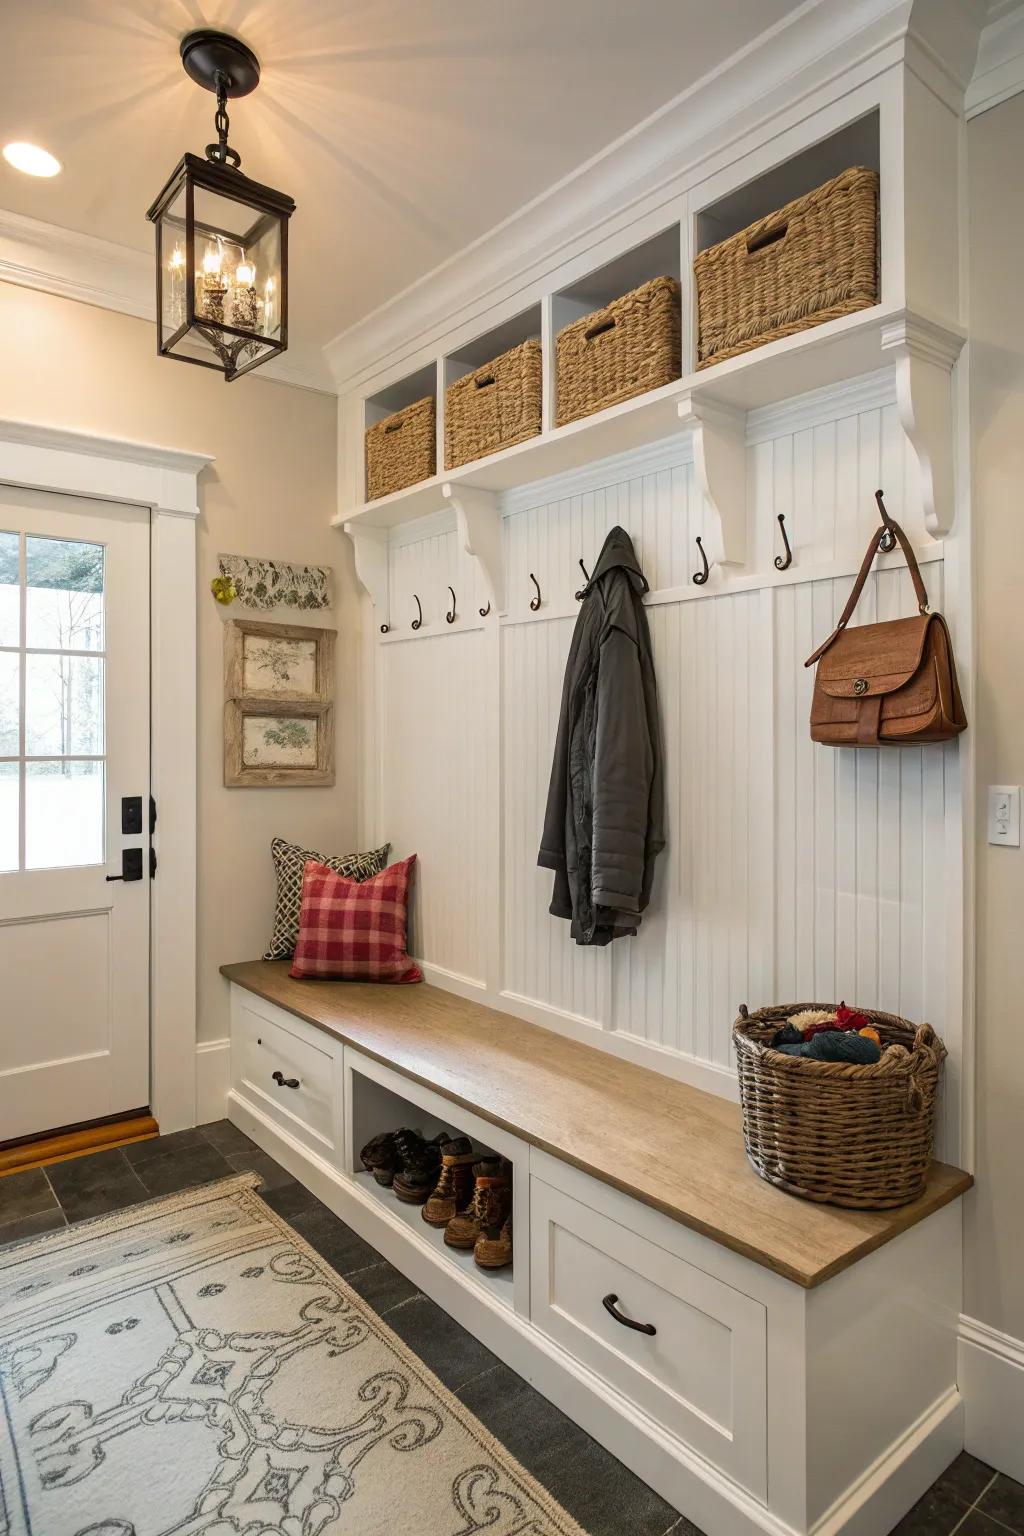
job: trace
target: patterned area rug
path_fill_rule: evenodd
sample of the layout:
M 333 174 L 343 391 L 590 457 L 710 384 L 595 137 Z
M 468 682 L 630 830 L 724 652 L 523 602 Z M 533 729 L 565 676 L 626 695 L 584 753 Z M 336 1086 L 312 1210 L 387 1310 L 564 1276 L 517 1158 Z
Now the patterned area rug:
M 304 1240 L 256 1197 L 256 1177 L 248 1174 L 68 1229 L 0 1253 L 0 1533 L 4 1536 L 425 1536 L 584 1536 L 580 1529 Z

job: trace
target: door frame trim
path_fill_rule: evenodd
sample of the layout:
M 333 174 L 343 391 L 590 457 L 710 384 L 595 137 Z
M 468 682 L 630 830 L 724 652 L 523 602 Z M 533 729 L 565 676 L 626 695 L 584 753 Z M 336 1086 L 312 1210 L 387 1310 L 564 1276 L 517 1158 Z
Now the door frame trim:
M 197 480 L 214 456 L 0 417 L 0 483 L 148 508 L 151 522 L 151 782 L 159 813 L 153 840 L 160 872 L 151 889 L 150 985 L 150 1104 L 163 1133 L 194 1125 L 196 1105 L 197 699 L 197 607 L 196 524 L 200 514 Z

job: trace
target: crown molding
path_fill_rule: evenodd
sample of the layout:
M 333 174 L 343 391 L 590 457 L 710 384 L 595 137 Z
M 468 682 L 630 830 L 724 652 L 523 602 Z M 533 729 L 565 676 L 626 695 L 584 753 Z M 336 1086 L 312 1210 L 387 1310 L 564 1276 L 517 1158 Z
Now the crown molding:
M 970 119 L 998 105 L 1024 89 L 1024 4 L 1017 0 L 1012 6 L 999 8 L 998 14 L 984 29 L 981 35 L 974 74 L 967 88 L 965 100 L 965 115 Z
M 712 157 L 734 158 L 751 135 L 763 141 L 806 113 L 816 93 L 835 90 L 840 79 L 845 91 L 905 58 L 913 0 L 805 0 L 805 4 L 540 196 L 331 341 L 323 349 L 340 394 L 406 364 L 439 339 L 457 311 L 469 324 L 501 302 L 530 304 L 550 270 L 680 195 L 704 174 Z
M 0 418 L 0 441 L 17 443 L 26 446 L 73 453 L 192 475 L 197 475 L 214 459 L 214 455 L 200 452 L 190 452 L 124 439 L 106 437 L 90 432 L 7 418 Z
M 0 280 L 155 323 L 153 255 L 0 208 Z M 324 368 L 304 366 L 301 361 L 277 359 L 262 366 L 253 377 L 332 394 L 335 390 Z

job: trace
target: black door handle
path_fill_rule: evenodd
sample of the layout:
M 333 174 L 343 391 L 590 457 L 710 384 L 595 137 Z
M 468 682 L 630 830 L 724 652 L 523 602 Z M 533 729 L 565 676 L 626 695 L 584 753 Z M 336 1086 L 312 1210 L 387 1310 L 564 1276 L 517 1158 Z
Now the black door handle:
M 122 880 L 129 882 L 141 881 L 143 877 L 143 850 L 139 848 L 124 848 L 121 854 L 121 874 L 105 877 L 107 882 Z
M 611 1293 L 602 1299 L 605 1308 L 616 1322 L 629 1329 L 651 1336 L 656 1335 L 657 1330 L 653 1324 L 636 1322 L 624 1316 L 617 1310 L 618 1296 Z
M 277 1085 L 293 1089 L 298 1089 L 300 1085 L 299 1078 L 285 1078 L 280 1070 L 275 1070 L 272 1074 L 272 1079 Z

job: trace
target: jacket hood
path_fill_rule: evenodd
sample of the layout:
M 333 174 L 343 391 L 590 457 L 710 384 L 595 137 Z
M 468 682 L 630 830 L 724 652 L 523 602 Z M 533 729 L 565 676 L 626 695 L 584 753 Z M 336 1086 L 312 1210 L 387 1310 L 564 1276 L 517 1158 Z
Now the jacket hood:
M 649 590 L 649 586 L 640 566 L 630 537 L 622 527 L 616 525 L 607 536 L 590 579 L 584 591 L 584 596 L 596 582 L 609 572 L 616 569 L 623 569 L 636 593 L 643 594 Z

